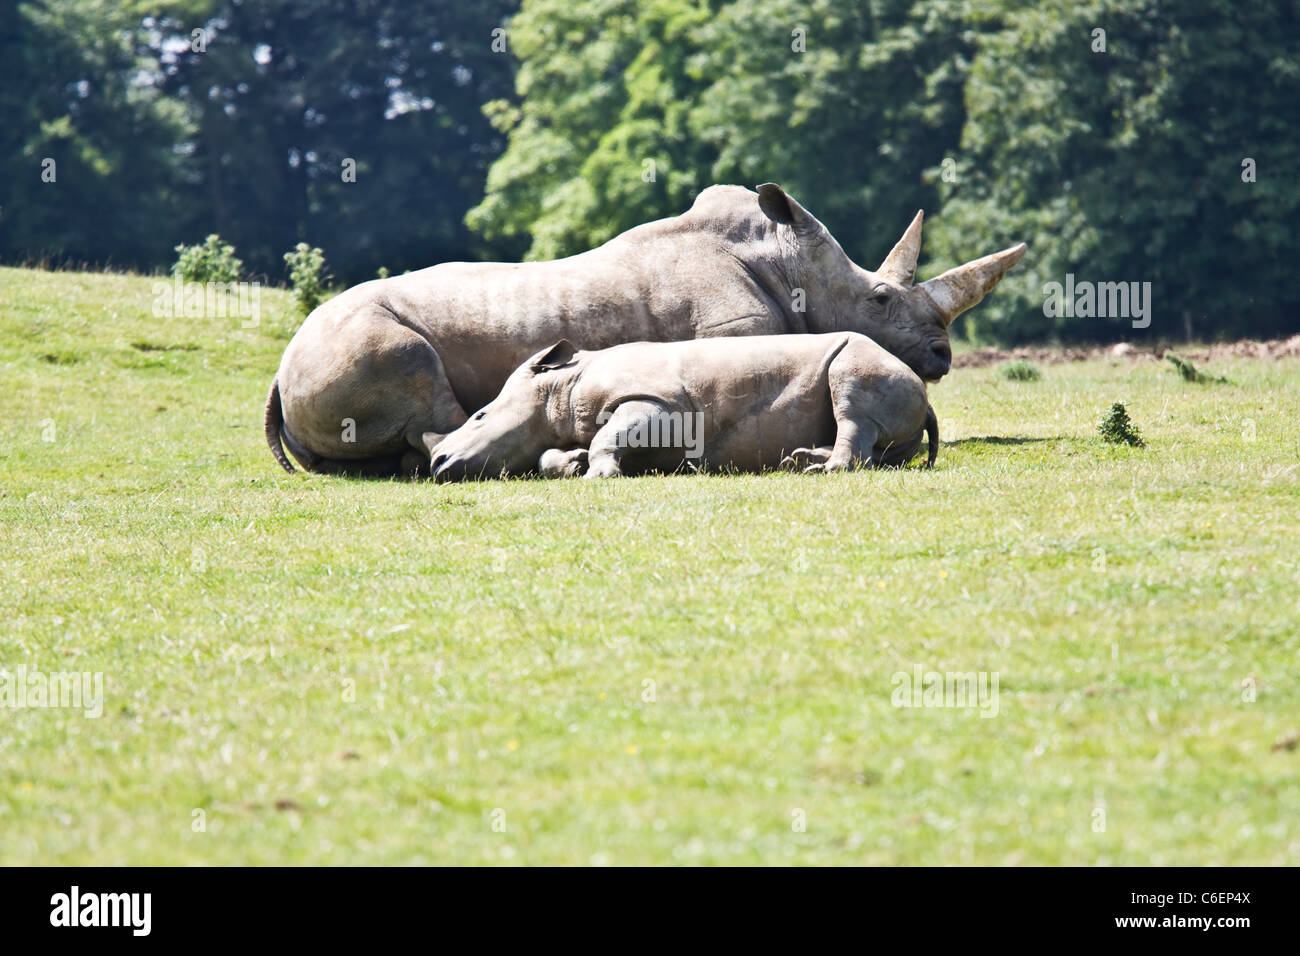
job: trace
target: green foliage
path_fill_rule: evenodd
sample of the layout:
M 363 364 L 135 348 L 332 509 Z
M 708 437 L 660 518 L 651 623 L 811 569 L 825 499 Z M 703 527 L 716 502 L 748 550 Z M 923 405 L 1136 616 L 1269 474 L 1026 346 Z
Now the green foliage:
M 874 268 L 918 208 L 927 209 L 922 277 L 1023 240 L 1030 252 L 986 302 L 957 322 L 955 337 L 1003 342 L 1280 334 L 1299 330 L 1300 295 L 1292 275 L 1300 250 L 1300 68 L 1293 46 L 1300 24 L 1295 4 L 1240 3 L 1236 0 L 991 0 L 479 0 L 371 0 L 167 0 L 147 6 L 103 0 L 45 0 L 18 5 L 0 41 L 0 260 L 84 260 L 151 269 L 168 265 L 175 243 L 214 232 L 237 244 L 253 274 L 278 272 L 281 251 L 310 235 L 348 283 L 370 278 L 382 263 L 397 274 L 447 259 L 546 258 L 584 251 L 641 222 L 682 212 L 709 183 L 779 181 L 824 220 L 856 262 Z M 1044 314 L 1044 285 L 1078 281 L 1150 283 L 1151 325 L 1133 330 L 1129 316 L 1086 318 Z M 58 180 L 41 181 L 47 159 Z
M 512 51 L 519 62 L 516 87 L 520 102 L 517 107 L 502 99 L 488 106 L 496 129 L 510 136 L 510 149 L 489 171 L 486 197 L 467 217 L 468 224 L 488 238 L 530 238 L 529 258 L 550 258 L 586 250 L 637 223 L 680 210 L 698 186 L 695 178 L 705 160 L 691 144 L 681 113 L 694 94 L 694 84 L 685 71 L 691 28 L 708 12 L 701 3 L 685 0 L 642 3 L 637 0 L 598 0 L 585 4 L 554 0 L 525 3 L 510 28 Z
M 1131 421 L 1124 403 L 1114 403 L 1098 425 L 1098 432 L 1104 441 L 1114 444 L 1123 444 L 1135 447 L 1144 447 L 1145 443 L 1136 425 Z
M 716 155 L 706 180 L 753 185 L 769 179 L 780 183 L 824 221 L 853 259 L 868 268 L 876 267 L 920 207 L 935 212 L 939 199 L 930 170 L 955 154 L 963 119 L 962 86 L 979 27 L 967 14 L 966 4 L 939 0 L 895 0 L 854 4 L 833 0 L 732 0 L 699 30 L 700 57 L 708 83 L 691 115 L 692 130 Z M 791 48 L 802 40 L 803 53 Z
M 114 0 L 44 0 L 7 5 L 0 35 L 0 255 L 5 260 L 51 259 L 62 263 L 94 262 L 148 268 L 166 267 L 178 240 L 211 231 L 196 213 L 190 164 L 182 148 L 194 131 L 184 104 L 167 97 L 156 82 L 159 66 L 144 49 L 148 34 L 134 6 Z
M 8 260 L 52 256 L 147 268 L 167 265 L 175 243 L 214 231 L 238 245 L 252 272 L 278 272 L 280 252 L 310 234 L 354 282 L 369 278 L 381 262 L 399 270 L 490 253 L 463 225 L 464 214 L 481 196 L 488 165 L 504 145 L 482 112 L 483 104 L 510 91 L 512 63 L 508 52 L 493 52 L 491 30 L 503 25 L 518 0 L 428 0 L 415 5 L 399 0 L 167 0 L 146 6 L 115 0 L 47 0 L 19 5 L 0 37 L 0 256 Z M 57 184 L 40 181 L 42 159 L 57 160 Z M 491 253 L 512 255 L 508 242 Z
M 1291 326 L 1299 299 L 1293 267 L 1300 252 L 1300 98 L 1294 94 L 1300 74 L 1294 43 L 1300 24 L 1294 4 L 1243 4 L 1230 0 L 1053 0 L 1033 6 L 1005 1 L 998 29 L 982 33 L 966 86 L 967 119 L 961 142 L 963 176 L 945 185 L 942 216 L 929 238 L 942 266 L 1019 240 L 1029 243 L 1026 257 L 988 301 L 958 326 L 968 336 L 1011 343 L 1048 338 L 1098 340 L 1133 334 L 1127 318 L 1073 318 L 1044 315 L 1044 285 L 1074 274 L 1080 281 L 1150 281 L 1154 306 L 1150 328 L 1140 334 L 1153 338 L 1186 334 L 1268 334 Z M 1257 182 L 1243 182 L 1247 157 L 1257 162 Z M 1095 51 L 1097 28 L 1105 29 L 1105 52 Z
M 490 103 L 489 113 L 510 144 L 489 173 L 486 195 L 467 221 L 489 239 L 528 239 L 533 259 L 581 252 L 642 221 L 681 212 L 708 183 L 779 181 L 820 216 L 859 263 L 874 267 L 918 206 L 928 208 L 923 276 L 1024 240 L 1031 251 L 986 304 L 961 319 L 953 334 L 975 340 L 1104 340 L 1131 333 L 1131 315 L 1096 318 L 1045 315 L 1043 286 L 1072 274 L 1086 282 L 1151 282 L 1152 325 L 1143 335 L 1266 334 L 1294 328 L 1300 298 L 1290 274 L 1300 251 L 1300 101 L 1292 39 L 1300 27 L 1294 7 L 1218 0 L 1055 0 L 1032 6 L 1010 0 L 988 5 L 918 0 L 866 3 L 781 0 L 593 0 L 525 0 L 514 24 L 518 100 Z M 1243 182 L 1245 159 L 1255 161 L 1257 182 Z M 644 181 L 647 160 L 653 160 L 658 177 Z M 1093 32 L 1106 30 L 1104 53 Z
M 242 271 L 242 261 L 235 256 L 235 249 L 233 245 L 223 242 L 218 235 L 210 233 L 202 244 L 176 246 L 177 258 L 172 267 L 172 274 L 180 277 L 186 281 L 231 283 L 238 281 Z
M 684 211 L 701 189 L 715 182 L 780 182 L 824 220 L 851 255 L 873 265 L 887 252 L 918 207 L 934 202 L 936 193 L 923 174 L 956 145 L 962 118 L 961 83 L 973 40 L 960 21 L 961 4 L 902 0 L 858 7 L 828 0 L 732 0 L 720 4 L 697 0 L 599 0 L 582 6 L 565 0 L 527 0 L 512 23 L 519 104 L 491 103 L 490 114 L 510 145 L 489 173 L 486 197 L 468 216 L 469 224 L 489 238 L 531 237 L 528 257 L 542 259 L 584 251 L 639 223 Z
M 1035 381 L 1041 379 L 1042 373 L 1035 365 L 1023 358 L 1002 363 L 998 368 L 998 374 L 1010 381 Z
M 289 271 L 290 281 L 302 314 L 307 315 L 317 307 L 324 298 L 326 283 L 330 277 L 324 275 L 325 261 L 321 248 L 309 246 L 306 242 L 299 242 L 293 251 L 285 253 L 283 259 Z
M 1212 376 L 1200 371 L 1191 361 L 1184 358 L 1171 351 L 1165 353 L 1165 357 L 1176 369 L 1184 380 L 1200 384 L 1224 384 L 1228 382 L 1227 378 L 1220 376 Z

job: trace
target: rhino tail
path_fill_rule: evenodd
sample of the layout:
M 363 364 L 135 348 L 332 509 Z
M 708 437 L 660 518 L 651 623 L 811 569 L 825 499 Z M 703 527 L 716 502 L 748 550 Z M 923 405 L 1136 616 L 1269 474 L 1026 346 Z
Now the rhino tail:
M 277 377 L 272 383 L 265 407 L 264 422 L 265 437 L 273 455 L 286 472 L 293 473 L 295 469 L 284 452 L 282 441 L 282 432 L 284 423 L 282 407 Z
M 939 434 L 937 420 L 933 407 L 927 403 L 927 413 L 925 427 L 928 443 L 927 468 L 933 468 L 936 460 L 939 443 Z

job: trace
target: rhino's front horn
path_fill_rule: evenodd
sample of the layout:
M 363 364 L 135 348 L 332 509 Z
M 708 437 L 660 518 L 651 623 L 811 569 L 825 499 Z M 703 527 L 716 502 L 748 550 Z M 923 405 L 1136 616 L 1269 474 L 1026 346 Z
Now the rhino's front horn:
M 978 304 L 986 294 L 994 288 L 1009 269 L 1021 259 L 1027 248 L 1023 242 L 1015 246 L 956 267 L 918 286 L 927 293 L 942 315 L 946 324 L 950 324 L 960 314 Z
M 923 218 L 923 211 L 919 209 L 910 225 L 882 263 L 877 273 L 904 286 L 912 285 L 921 247 L 921 237 Z

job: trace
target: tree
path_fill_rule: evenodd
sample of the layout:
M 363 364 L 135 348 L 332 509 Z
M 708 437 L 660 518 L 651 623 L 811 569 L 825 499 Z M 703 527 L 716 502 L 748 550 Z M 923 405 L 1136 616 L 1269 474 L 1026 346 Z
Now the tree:
M 45 0 L 8 11 L 4 39 L 0 43 L 0 160 L 6 173 L 0 180 L 0 256 L 22 259 L 47 257 L 145 268 L 169 260 L 175 235 L 194 220 L 186 197 L 193 180 L 191 168 L 175 146 L 189 135 L 184 108 L 162 96 L 146 45 L 146 31 L 137 15 L 112 0 Z
M 1291 276 L 1300 246 L 1296 209 L 1300 201 L 1300 105 L 1295 40 L 1300 30 L 1295 4 L 1240 4 L 1225 0 L 1095 0 L 1089 3 L 1055 2 L 1006 16 L 1000 29 L 984 35 L 968 80 L 959 182 L 945 185 L 944 213 L 930 236 L 943 266 L 965 258 L 971 249 L 1028 241 L 1027 258 L 966 327 L 970 335 L 1014 342 L 1050 337 L 1090 340 L 1136 335 L 1168 338 L 1186 333 L 1267 335 L 1294 326 L 1299 293 Z M 1044 284 L 1065 281 L 1067 273 L 1089 282 L 1151 282 L 1151 328 L 1135 333 L 1129 319 L 1051 317 L 1044 314 Z
M 213 2 L 200 22 L 167 19 L 157 47 L 173 94 L 191 104 L 196 128 L 195 156 L 203 171 L 203 230 L 233 240 L 252 265 L 279 275 L 282 254 L 304 239 L 322 247 L 341 278 L 350 282 L 372 277 L 378 267 L 419 268 L 447 258 L 464 258 L 484 246 L 463 225 L 464 212 L 479 198 L 489 162 L 504 145 L 482 114 L 483 103 L 510 90 L 512 65 L 505 49 L 494 50 L 492 31 L 502 26 L 513 2 L 489 0 L 472 5 L 443 0 L 413 6 L 396 0 L 245 0 L 241 3 Z M 205 30 L 203 49 L 182 45 L 168 64 L 176 37 L 188 37 L 193 26 Z
M 828 0 L 740 0 L 726 4 L 698 36 L 705 73 L 712 79 L 692 114 L 693 131 L 716 149 L 709 180 L 753 185 L 770 179 L 780 183 L 825 221 L 853 259 L 874 268 L 888 252 L 919 207 L 935 211 L 938 193 L 924 174 L 955 150 L 962 126 L 962 87 L 974 40 L 961 3 L 903 0 L 850 4 Z
M 490 170 L 484 200 L 468 214 L 468 224 L 489 239 L 512 238 L 529 239 L 529 258 L 552 258 L 589 249 L 637 222 L 665 215 L 670 205 L 683 199 L 682 183 L 670 171 L 692 166 L 684 157 L 690 150 L 673 101 L 689 95 L 689 80 L 682 71 L 691 26 L 702 14 L 702 6 L 692 0 L 597 0 L 580 6 L 567 0 L 537 0 L 524 4 L 508 31 L 513 53 L 519 63 L 516 82 L 518 105 L 501 98 L 487 106 L 496 128 L 509 136 L 509 148 Z M 654 162 L 653 178 L 644 178 L 646 158 Z
M 961 25 L 961 4 L 900 0 L 847 7 L 831 0 L 738 0 L 710 3 L 703 0 L 599 0 L 580 9 L 566 0 L 527 0 L 512 27 L 520 106 L 502 102 L 489 106 L 498 128 L 509 135 L 509 147 L 489 173 L 486 198 L 469 215 L 470 224 L 488 237 L 531 236 L 530 258 L 547 258 L 583 251 L 642 221 L 682 212 L 700 190 L 714 182 L 780 182 L 824 218 L 851 254 L 877 259 L 886 253 L 918 206 L 934 201 L 936 192 L 921 174 L 956 144 L 962 124 L 962 80 L 973 39 Z
M 397 272 L 447 259 L 516 253 L 507 244 L 492 249 L 463 225 L 464 212 L 480 198 L 488 166 L 505 144 L 481 112 L 484 103 L 510 92 L 513 64 L 506 49 L 494 49 L 493 30 L 503 26 L 515 0 L 487 0 L 471 5 L 445 0 L 412 5 L 395 0 L 175 0 L 141 3 L 116 0 L 34 0 L 17 8 L 0 39 L 0 155 L 6 175 L 0 186 L 0 256 L 13 261 L 48 256 L 156 270 L 170 265 L 174 247 L 216 233 L 235 244 L 251 270 L 279 280 L 284 275 L 282 255 L 303 239 L 324 248 L 343 282 L 371 278 L 382 264 Z M 55 183 L 41 182 L 44 159 L 53 160 Z

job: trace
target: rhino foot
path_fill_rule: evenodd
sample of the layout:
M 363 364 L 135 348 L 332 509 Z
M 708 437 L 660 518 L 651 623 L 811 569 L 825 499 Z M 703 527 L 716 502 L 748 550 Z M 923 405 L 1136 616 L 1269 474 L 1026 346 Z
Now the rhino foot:
M 824 465 L 832 453 L 832 447 L 822 447 L 820 448 L 798 448 L 781 460 L 779 467 L 790 471 L 801 470 L 806 471 L 819 469 L 808 468 L 811 465 Z
M 588 450 L 583 448 L 566 451 L 555 449 L 549 449 L 540 456 L 538 467 L 539 474 L 546 478 L 567 478 L 580 476 L 586 471 L 588 462 Z
M 821 463 L 817 463 L 811 464 L 803 469 L 803 473 L 831 473 L 854 470 L 855 463 L 848 460 L 831 460 Z
M 584 477 L 589 479 L 596 478 L 608 478 L 621 477 L 622 473 L 617 461 L 611 456 L 603 456 L 590 462 Z

